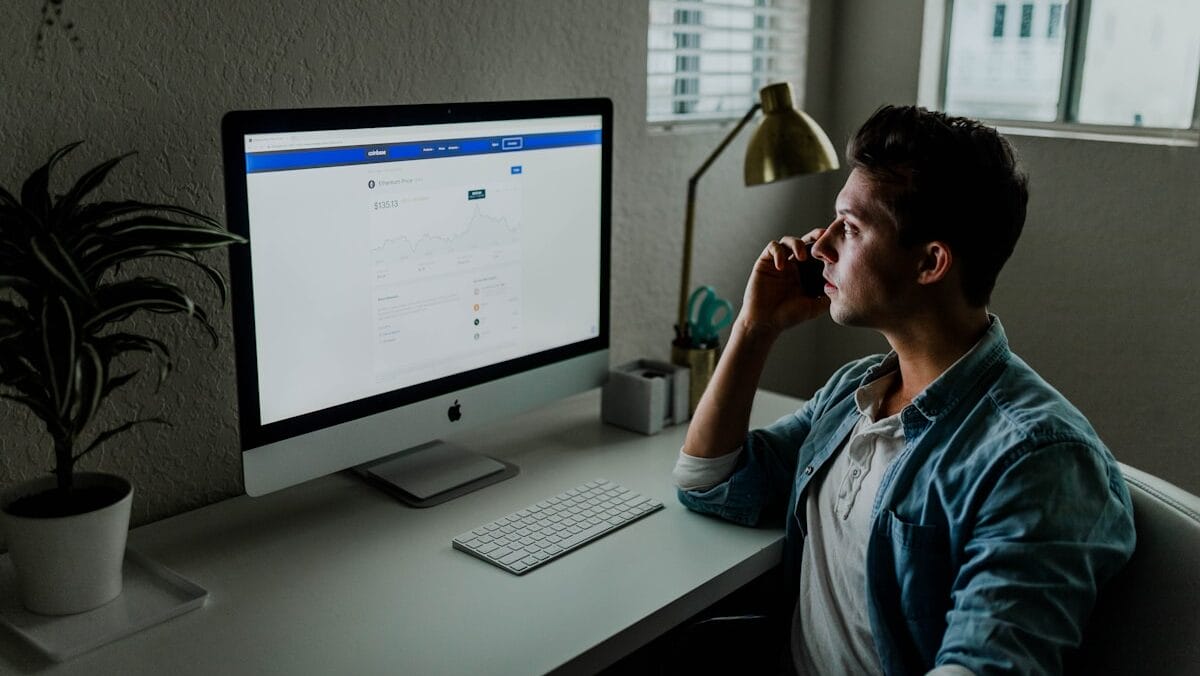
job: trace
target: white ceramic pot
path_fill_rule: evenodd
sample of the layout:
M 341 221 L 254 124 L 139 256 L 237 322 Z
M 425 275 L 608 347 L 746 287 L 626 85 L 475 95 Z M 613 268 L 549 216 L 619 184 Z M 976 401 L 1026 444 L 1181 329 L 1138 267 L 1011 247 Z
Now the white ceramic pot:
M 111 505 L 73 516 L 42 518 L 11 515 L 7 508 L 15 500 L 23 496 L 33 495 L 54 487 L 56 479 L 52 477 L 36 479 L 17 486 L 7 494 L 0 512 L 0 523 L 17 576 L 20 597 L 24 606 L 32 612 L 48 615 L 62 615 L 78 613 L 96 608 L 116 598 L 122 592 L 122 568 L 128 530 L 133 490 L 129 482 L 117 476 L 98 473 L 76 473 L 74 481 L 78 487 L 94 486 L 114 488 L 123 496 Z

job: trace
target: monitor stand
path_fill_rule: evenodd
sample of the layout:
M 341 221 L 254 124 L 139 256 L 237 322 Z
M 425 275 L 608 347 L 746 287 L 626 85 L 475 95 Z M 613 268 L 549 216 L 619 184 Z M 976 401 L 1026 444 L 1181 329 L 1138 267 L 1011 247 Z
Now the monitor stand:
M 435 441 L 353 468 L 355 472 L 372 484 L 413 507 L 428 507 L 439 504 L 517 475 L 519 471 L 515 465 L 470 451 L 450 443 Z

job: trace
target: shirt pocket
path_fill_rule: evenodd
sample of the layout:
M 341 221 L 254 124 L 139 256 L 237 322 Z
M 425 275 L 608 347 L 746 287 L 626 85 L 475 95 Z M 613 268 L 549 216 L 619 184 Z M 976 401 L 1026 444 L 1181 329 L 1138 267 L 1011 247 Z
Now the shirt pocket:
M 949 569 L 948 536 L 944 526 L 937 524 L 914 524 L 905 521 L 889 509 L 888 514 L 893 563 L 901 609 L 905 617 L 911 620 L 927 620 L 944 617 L 950 606 L 951 577 Z

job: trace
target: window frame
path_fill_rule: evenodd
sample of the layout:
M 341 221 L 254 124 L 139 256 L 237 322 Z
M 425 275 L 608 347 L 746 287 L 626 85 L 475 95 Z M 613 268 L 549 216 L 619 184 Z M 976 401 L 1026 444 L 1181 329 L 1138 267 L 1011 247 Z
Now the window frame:
M 1193 147 L 1200 145 L 1200 67 L 1197 73 L 1197 87 L 1190 127 L 1185 129 L 1123 125 L 1109 125 L 1078 122 L 1078 109 L 1082 84 L 1082 66 L 1092 0 L 1064 0 L 1065 4 L 1060 28 L 1064 33 L 1063 63 L 1056 117 L 1055 121 L 1037 121 L 997 118 L 982 118 L 1003 132 L 1021 135 Z M 918 104 L 932 109 L 944 110 L 950 43 L 952 7 L 955 0 L 925 0 L 925 9 L 918 93 Z

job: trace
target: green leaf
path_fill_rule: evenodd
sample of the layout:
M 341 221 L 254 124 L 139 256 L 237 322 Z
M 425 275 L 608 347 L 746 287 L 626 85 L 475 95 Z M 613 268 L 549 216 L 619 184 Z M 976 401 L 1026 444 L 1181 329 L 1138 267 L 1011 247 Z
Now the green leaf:
M 117 376 L 111 376 L 105 384 L 100 398 L 107 398 L 113 392 L 130 381 L 138 375 L 138 370 L 130 373 L 124 374 Z
M 209 321 L 207 313 L 199 306 L 193 304 L 192 311 L 188 314 L 198 321 L 208 334 L 211 341 L 211 348 L 216 349 L 219 345 L 219 335 L 216 330 Z M 162 311 L 152 309 L 151 311 L 158 312 Z
M 46 424 L 48 430 L 53 430 L 60 422 L 54 410 L 44 402 L 34 397 L 23 394 L 16 394 L 0 393 L 0 399 L 6 399 L 22 405 L 30 409 L 32 413 Z
M 0 387 L 8 387 L 30 397 L 51 405 L 47 393 L 40 380 L 25 373 L 14 371 L 7 371 L 0 376 Z
M 26 321 L 31 319 L 30 312 L 25 308 L 9 301 L 0 300 L 0 318 L 8 318 L 15 321 Z
M 10 388 L 32 401 L 37 402 L 38 415 L 44 419 L 49 415 L 56 420 L 53 398 L 47 387 L 46 379 L 29 360 L 16 352 L 21 351 L 30 351 L 17 341 L 0 342 L 0 386 Z
M 30 241 L 32 252 L 45 270 L 67 290 L 80 299 L 87 301 L 90 297 L 90 286 L 77 267 L 71 256 L 62 246 L 58 238 L 52 233 L 48 233 L 36 237 Z
M 28 356 L 40 357 L 40 336 L 35 339 L 31 336 L 27 335 L 20 338 L 7 340 L 2 343 L 4 349 L 0 351 L 0 372 L 7 374 L 15 374 L 20 377 L 34 379 L 39 381 L 43 380 L 42 374 Z M 29 346 L 35 344 L 33 348 Z
M 76 375 L 74 380 L 76 409 L 72 418 L 72 427 L 76 433 L 83 429 L 99 407 L 103 391 L 108 381 L 108 370 L 105 361 L 94 346 L 85 342 L 81 346 L 76 364 Z
M 55 405 L 59 415 L 65 418 L 69 411 L 73 381 L 75 373 L 74 367 L 77 347 L 76 328 L 71 310 L 65 299 L 57 296 L 49 300 L 42 309 L 41 323 L 44 358 L 48 368 L 48 374 Z
M 166 313 L 183 312 L 190 314 L 194 311 L 194 303 L 183 290 L 173 284 L 151 277 L 137 277 L 132 279 L 101 285 L 96 289 L 95 298 L 97 309 L 95 313 L 85 321 L 85 329 L 93 334 L 97 333 L 100 327 L 109 322 L 121 320 L 139 310 L 153 310 Z
M 7 273 L 9 274 L 0 274 L 0 289 L 11 288 L 24 293 L 36 288 L 36 284 L 25 275 Z
M 147 252 L 143 257 L 169 257 L 183 260 L 202 270 L 212 283 L 219 295 L 222 307 L 226 304 L 228 295 L 228 284 L 223 274 L 211 266 L 203 262 L 194 254 L 184 251 L 172 251 L 164 249 Z
M 117 219 L 136 215 L 145 216 L 158 213 L 173 214 L 198 221 L 204 225 L 215 228 L 221 228 L 221 224 L 215 219 L 188 208 L 174 205 L 144 202 L 135 200 L 98 202 L 82 205 L 76 211 L 75 217 L 79 224 L 79 231 L 90 232 L 96 227 L 110 224 Z
M 1 341 L 21 335 L 26 329 L 24 325 L 16 323 L 9 319 L 0 316 L 0 341 Z
M 73 220 L 63 220 L 69 218 L 83 198 L 101 184 L 116 165 L 126 158 L 134 154 L 134 151 L 108 160 L 87 171 L 75 184 L 58 202 L 54 207 L 54 220 L 58 224 L 73 223 Z
M 124 249 L 131 246 L 154 246 L 158 248 L 187 249 L 206 249 L 244 242 L 243 238 L 217 225 L 204 222 L 192 222 L 159 214 L 148 214 L 131 217 L 97 226 L 91 229 L 77 242 L 76 247 L 82 254 L 95 257 L 103 256 L 108 248 Z
M 194 251 L 218 248 L 246 241 L 239 236 L 219 228 L 176 221 L 155 216 L 130 219 L 96 229 L 76 245 L 76 250 L 80 252 L 81 268 L 88 279 L 97 280 L 111 267 L 165 250 L 176 251 Z
M 146 352 L 154 355 L 159 365 L 159 374 L 157 386 L 161 386 L 165 380 L 173 366 L 170 353 L 166 345 L 160 341 L 150 337 L 126 333 L 114 333 L 102 337 L 96 340 L 102 352 L 108 355 L 110 360 L 132 351 Z M 122 382 L 112 386 L 112 390 L 124 383 Z
M 42 221 L 28 210 L 16 202 L 9 203 L 2 200 L 13 198 L 5 192 L 0 200 L 0 256 L 10 258 L 14 255 L 24 255 L 27 250 L 26 244 L 32 233 L 43 231 Z
M 20 202 L 10 193 L 2 187 L 0 187 L 0 207 L 4 208 L 6 211 L 12 209 L 20 209 L 21 207 Z
M 45 220 L 49 215 L 51 208 L 51 200 L 49 192 L 49 175 L 55 164 L 76 147 L 83 142 L 78 141 L 64 146 L 53 153 L 45 164 L 36 170 L 27 178 L 22 187 L 21 194 L 21 202 L 25 209 Z
M 72 462 L 78 461 L 81 458 L 94 450 L 113 437 L 125 432 L 138 425 L 149 423 L 161 424 L 170 426 L 169 422 L 161 418 L 155 417 L 132 421 L 106 431 L 98 435 L 96 439 L 83 451 L 73 457 Z
M 127 246 L 131 244 L 137 245 L 156 244 L 164 247 L 194 249 L 205 249 L 245 242 L 244 238 L 218 226 L 183 221 L 155 215 L 127 219 L 99 227 L 93 232 L 98 236 Z
M 27 331 L 33 323 L 33 318 L 28 309 L 8 301 L 0 300 L 0 341 L 15 337 Z
M 180 288 L 172 284 L 148 277 L 139 277 L 133 279 L 102 286 L 97 290 L 96 297 L 99 309 L 84 324 L 85 330 L 94 334 L 105 324 L 121 320 L 140 310 L 169 314 L 184 312 L 198 320 L 209 334 L 215 348 L 219 343 L 219 335 L 208 321 L 206 313 Z

